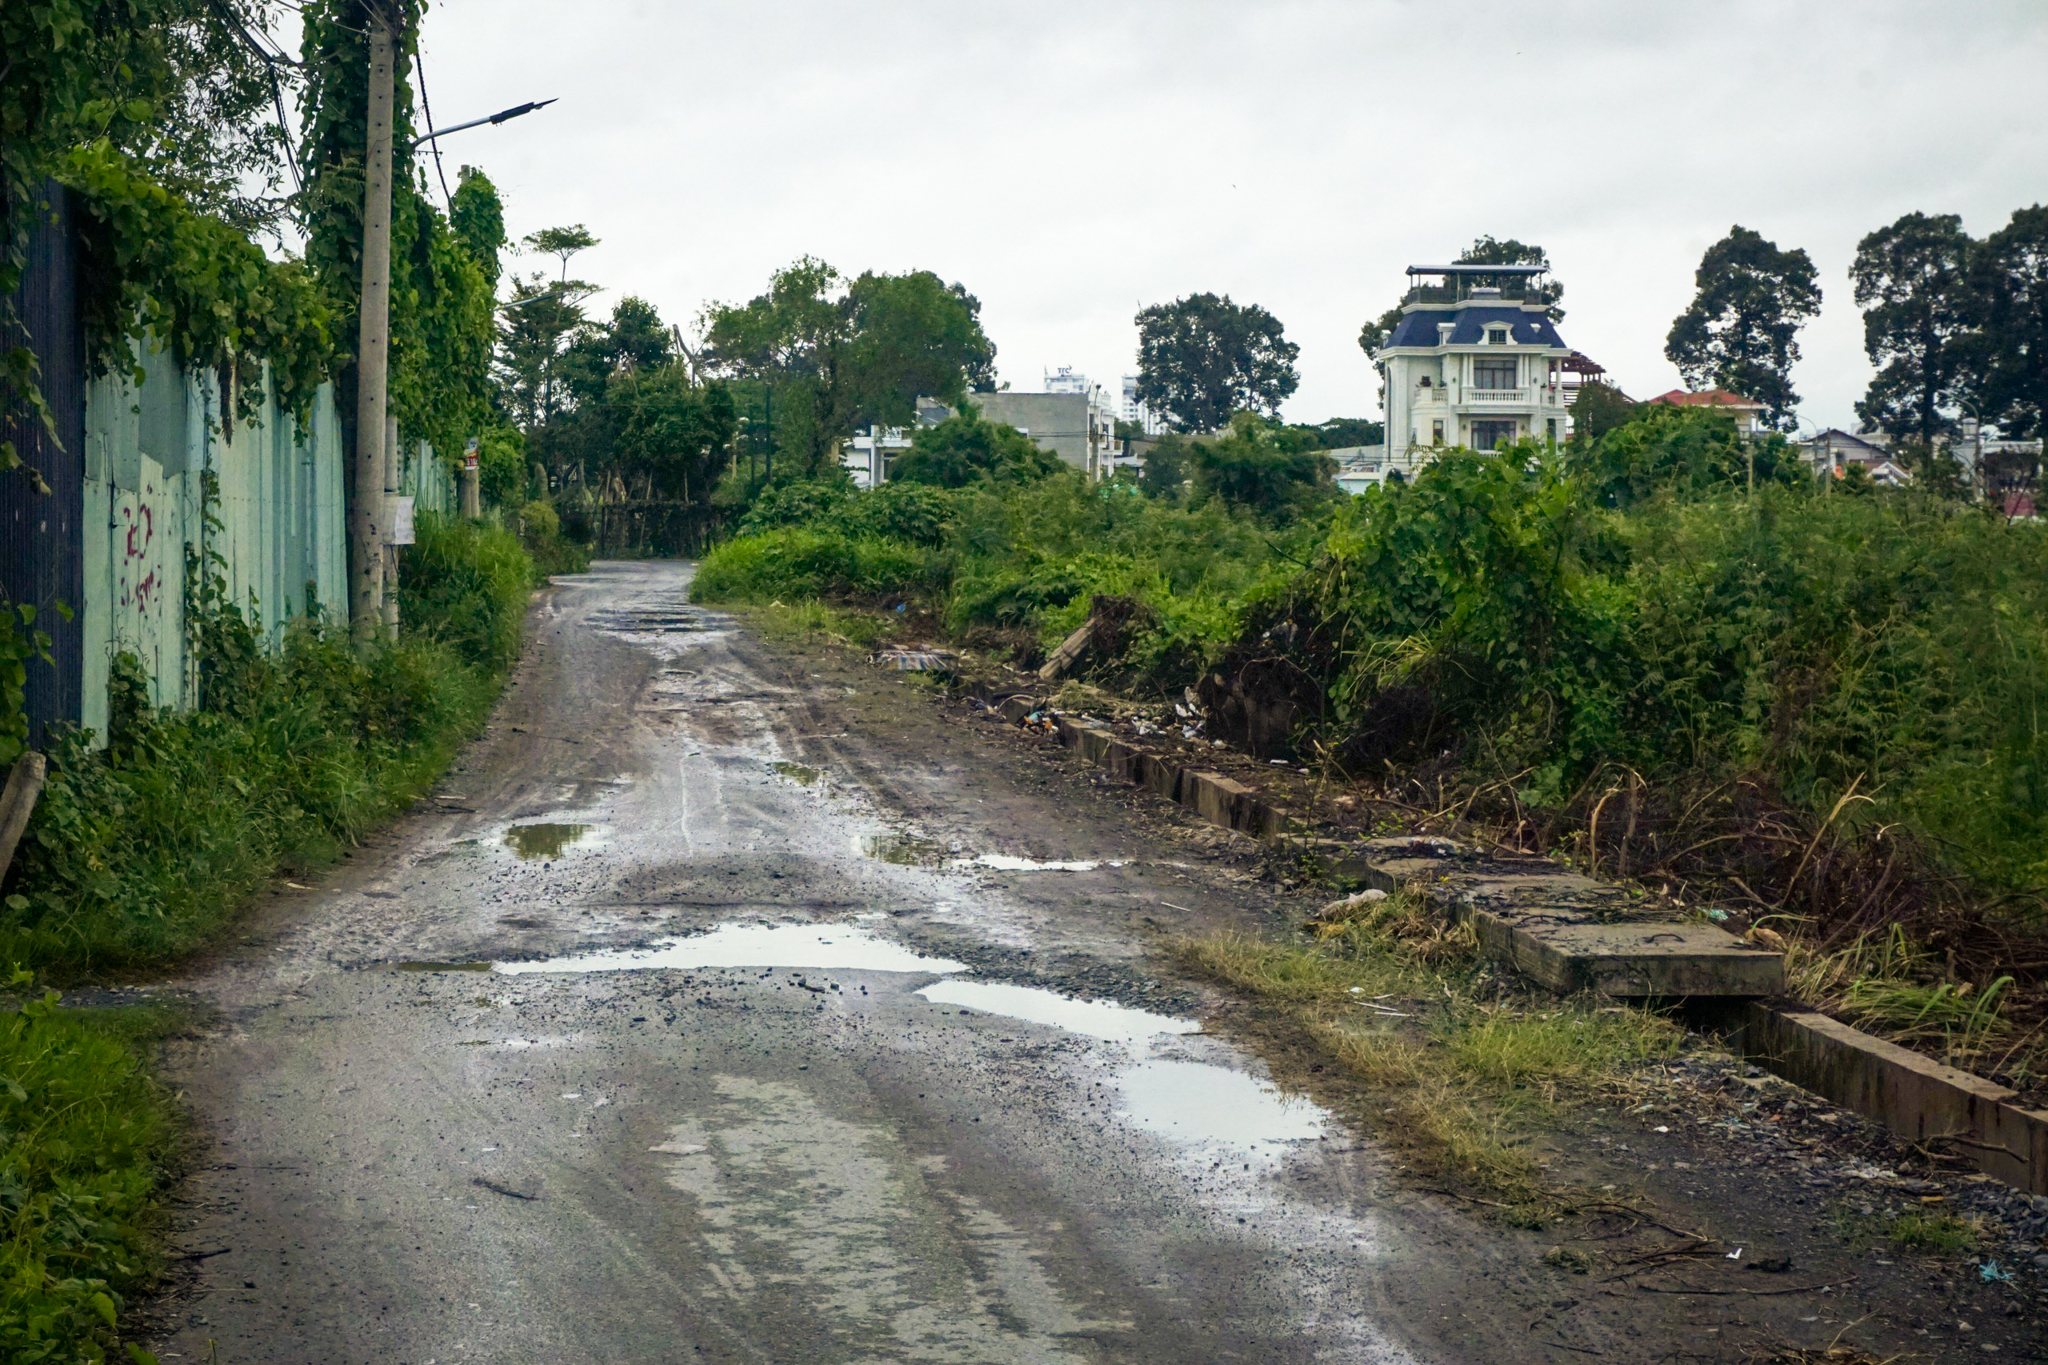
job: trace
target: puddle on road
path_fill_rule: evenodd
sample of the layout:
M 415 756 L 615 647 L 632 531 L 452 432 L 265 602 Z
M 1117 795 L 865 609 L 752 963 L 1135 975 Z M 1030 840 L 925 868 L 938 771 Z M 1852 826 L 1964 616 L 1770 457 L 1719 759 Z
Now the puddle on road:
M 1284 1156 L 1288 1145 L 1324 1136 L 1328 1113 L 1311 1101 L 1290 1099 L 1254 1076 L 1225 1065 L 1162 1055 L 1161 1047 L 1174 1037 L 1200 1032 L 1200 1023 L 1105 1001 L 1081 1000 L 1041 988 L 954 978 L 924 987 L 915 993 L 935 1003 L 956 1005 L 1127 1046 L 1139 1059 L 1114 1072 L 1120 1096 L 1118 1111 L 1131 1125 L 1184 1147 L 1202 1150 L 1228 1148 L 1237 1156 L 1274 1161 Z
M 1137 1126 L 1186 1145 L 1230 1147 L 1263 1156 L 1277 1156 L 1280 1144 L 1317 1139 L 1325 1134 L 1325 1111 L 1309 1100 L 1291 1100 L 1247 1073 L 1212 1063 L 1153 1057 L 1119 1073 L 1124 1114 Z
M 588 824 L 539 822 L 511 826 L 506 832 L 504 843 L 523 860 L 550 859 L 560 856 L 566 847 L 584 838 L 591 828 Z
M 862 855 L 899 866 L 934 866 L 946 861 L 950 851 L 946 846 L 934 840 L 913 835 L 897 833 L 864 837 L 857 842 Z
M 1092 1038 L 1136 1046 L 1163 1034 L 1188 1034 L 1201 1030 L 1194 1020 L 1180 1019 L 1106 1001 L 1082 1000 L 1042 988 L 964 979 L 948 979 L 920 989 L 916 994 L 939 1004 L 963 1005 L 976 1010 L 1079 1033 Z
M 825 774 L 822 769 L 787 761 L 775 761 L 768 764 L 769 769 L 780 777 L 806 787 L 814 786 Z
M 403 961 L 395 964 L 396 970 L 408 972 L 485 972 L 491 970 L 491 964 L 487 962 L 447 962 L 425 961 Z
M 702 934 L 661 940 L 641 948 L 607 950 L 535 961 L 496 963 L 495 970 L 507 974 L 744 967 L 805 968 L 942 974 L 967 970 L 964 963 L 924 954 L 874 935 L 856 923 L 804 924 L 726 924 Z
M 971 865 L 1000 871 L 1019 872 L 1088 872 L 1104 867 L 1122 867 L 1125 860 L 1041 860 L 994 853 L 976 855 L 971 858 L 934 839 L 902 833 L 861 837 L 855 843 L 863 855 L 896 865 L 934 867 L 963 858 Z
M 976 865 L 1003 871 L 1074 871 L 1079 872 L 1092 871 L 1102 867 L 1120 867 L 1124 865 L 1123 860 L 1088 860 L 1044 861 L 999 854 L 983 854 L 972 860 Z

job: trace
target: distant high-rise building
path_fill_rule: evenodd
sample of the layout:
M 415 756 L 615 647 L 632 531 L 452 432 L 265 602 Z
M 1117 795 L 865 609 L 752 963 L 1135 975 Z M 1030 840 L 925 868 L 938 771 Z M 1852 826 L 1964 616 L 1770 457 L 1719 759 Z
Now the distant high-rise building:
M 1164 421 L 1138 398 L 1138 375 L 1125 375 L 1122 380 L 1118 420 L 1136 424 L 1148 436 L 1159 435 L 1164 429 Z

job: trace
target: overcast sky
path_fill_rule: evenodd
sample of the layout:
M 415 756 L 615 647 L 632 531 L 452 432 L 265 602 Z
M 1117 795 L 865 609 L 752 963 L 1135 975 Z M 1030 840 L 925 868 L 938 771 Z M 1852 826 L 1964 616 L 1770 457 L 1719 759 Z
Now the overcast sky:
M 1375 384 L 1355 333 L 1399 296 L 1406 264 L 1446 260 L 1482 232 L 1543 244 L 1566 286 L 1564 336 L 1640 398 L 1679 384 L 1661 349 L 1672 318 L 1688 304 L 1699 254 L 1737 222 L 1813 255 L 1826 297 L 1794 376 L 1807 421 L 1848 426 L 1869 374 L 1846 270 L 1860 236 L 1910 210 L 1958 212 L 1977 236 L 2048 193 L 2048 4 L 2041 0 L 1699 3 L 1642 0 L 1284 3 L 1201 0 L 670 4 L 620 0 L 437 0 L 423 24 L 427 93 L 442 124 L 547 95 L 562 102 L 527 119 L 449 139 L 446 169 L 475 160 L 503 190 L 511 234 L 580 221 L 603 240 L 574 269 L 613 292 L 638 292 L 687 328 L 707 301 L 750 298 L 776 268 L 809 252 L 848 272 L 928 268 L 978 295 L 1003 380 L 1026 390 L 1063 363 L 1111 385 L 1134 365 L 1137 308 L 1205 289 L 1268 307 L 1302 349 L 1291 420 L 1378 415 Z

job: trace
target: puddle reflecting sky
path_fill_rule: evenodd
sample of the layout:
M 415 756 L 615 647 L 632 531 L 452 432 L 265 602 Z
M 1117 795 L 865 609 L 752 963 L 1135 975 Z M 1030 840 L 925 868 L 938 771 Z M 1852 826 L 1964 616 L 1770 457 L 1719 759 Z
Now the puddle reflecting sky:
M 936 1003 L 957 1005 L 1064 1030 L 1106 1041 L 1140 1045 L 1161 1034 L 1184 1034 L 1198 1031 L 1200 1026 L 1194 1020 L 1180 1019 L 1106 1001 L 1081 1000 L 1041 988 L 956 978 L 937 982 L 915 993 Z
M 973 860 L 976 865 L 1004 871 L 1091 871 L 1104 866 L 1119 867 L 1124 865 L 1122 860 L 1091 860 L 1045 861 L 1000 854 L 983 854 Z
M 1286 1097 L 1275 1087 L 1231 1066 L 1163 1054 L 1176 1037 L 1200 1032 L 1199 1023 L 1104 1001 L 1085 1001 L 1040 988 L 949 977 L 915 992 L 935 1003 L 957 1005 L 1126 1046 L 1138 1059 L 1116 1070 L 1120 1114 L 1130 1125 L 1196 1151 L 1229 1150 L 1234 1156 L 1276 1161 L 1285 1156 L 1289 1144 L 1316 1139 L 1327 1132 L 1328 1113 L 1311 1101 Z
M 660 940 L 643 948 L 607 950 L 535 961 L 496 963 L 494 970 L 509 974 L 602 972 L 606 971 L 732 967 L 784 967 L 944 974 L 966 970 L 966 964 L 924 954 L 874 935 L 856 923 L 829 924 L 738 924 L 723 926 L 702 934 Z

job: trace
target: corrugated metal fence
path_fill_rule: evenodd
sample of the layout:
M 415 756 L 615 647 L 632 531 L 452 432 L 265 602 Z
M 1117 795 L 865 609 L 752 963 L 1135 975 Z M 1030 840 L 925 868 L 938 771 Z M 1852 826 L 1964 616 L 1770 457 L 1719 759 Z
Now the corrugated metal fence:
M 188 705 L 194 698 L 195 671 L 184 622 L 187 552 L 217 557 L 232 597 L 276 645 L 288 620 L 311 612 L 346 621 L 345 441 L 330 385 L 321 387 L 304 429 L 268 390 L 252 420 L 224 422 L 221 388 L 212 372 L 182 369 L 162 351 L 138 348 L 139 384 L 130 373 L 85 380 L 66 233 L 31 260 L 22 310 L 42 362 L 42 388 L 57 416 L 62 449 L 23 441 L 19 431 L 36 421 L 9 410 L 6 420 L 53 490 L 35 495 L 20 475 L 0 476 L 0 584 L 12 601 L 35 601 L 49 621 L 53 602 L 69 604 L 74 613 L 50 665 L 30 665 L 32 745 L 50 721 L 78 722 L 104 736 L 111 660 L 120 651 L 142 659 L 159 705 Z M 401 485 L 421 509 L 452 514 L 456 505 L 454 475 L 426 443 L 408 443 Z M 201 504 L 208 470 L 219 494 L 210 523 Z

